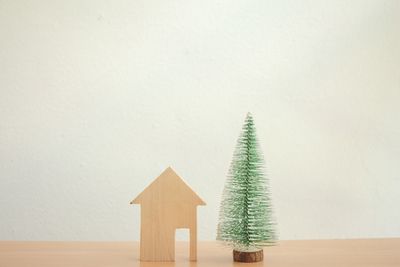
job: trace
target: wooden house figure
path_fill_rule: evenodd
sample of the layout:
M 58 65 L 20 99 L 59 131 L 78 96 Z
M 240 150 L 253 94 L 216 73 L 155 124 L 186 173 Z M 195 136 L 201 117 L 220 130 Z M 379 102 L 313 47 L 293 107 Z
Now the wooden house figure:
M 197 205 L 205 205 L 205 202 L 176 174 L 170 166 L 130 203 L 132 204 L 141 204 L 141 223 L 140 246 L 140 261 L 174 261 L 175 257 L 175 230 L 181 228 L 188 228 L 190 232 L 190 261 L 196 261 L 197 257 Z

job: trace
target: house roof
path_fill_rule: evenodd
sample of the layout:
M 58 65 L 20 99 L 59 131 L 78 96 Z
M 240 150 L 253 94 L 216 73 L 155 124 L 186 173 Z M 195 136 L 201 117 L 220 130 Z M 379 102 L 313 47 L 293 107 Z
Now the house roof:
M 148 186 L 134 199 L 129 203 L 134 204 L 140 204 L 156 200 L 162 202 L 182 202 L 195 205 L 205 205 L 205 203 L 183 180 L 171 167 L 169 167 L 161 173 L 159 177 L 158 177 Z

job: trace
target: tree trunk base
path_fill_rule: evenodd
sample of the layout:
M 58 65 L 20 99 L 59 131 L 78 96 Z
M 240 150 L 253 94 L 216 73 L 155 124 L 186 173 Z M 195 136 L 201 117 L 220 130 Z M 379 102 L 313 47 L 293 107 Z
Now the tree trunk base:
M 243 262 L 247 263 L 258 262 L 263 261 L 263 250 L 256 251 L 252 252 L 244 252 L 233 250 L 233 258 L 235 262 Z

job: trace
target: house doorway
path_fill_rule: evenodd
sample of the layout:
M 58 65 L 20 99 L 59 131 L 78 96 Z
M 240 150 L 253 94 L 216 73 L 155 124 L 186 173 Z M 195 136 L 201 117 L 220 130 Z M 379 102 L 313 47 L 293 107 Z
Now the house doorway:
M 187 261 L 189 260 L 190 248 L 190 233 L 188 228 L 177 228 L 175 232 L 175 260 L 178 261 L 183 261 L 181 260 Z

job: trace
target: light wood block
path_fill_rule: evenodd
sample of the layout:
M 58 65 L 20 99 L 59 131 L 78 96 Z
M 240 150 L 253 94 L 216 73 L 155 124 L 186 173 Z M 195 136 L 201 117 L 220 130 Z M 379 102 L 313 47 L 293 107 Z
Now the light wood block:
M 223 247 L 215 242 L 198 242 L 198 262 L 190 262 L 187 255 L 189 248 L 188 242 L 176 242 L 176 262 L 144 262 L 139 260 L 139 242 L 30 242 L 0 241 L 0 267 L 111 267 L 151 267 L 160 266 L 170 267 L 174 266 L 207 267 L 259 266 L 278 267 L 370 267 L 400 267 L 400 238 L 398 239 L 335 240 L 295 241 L 281 241 L 278 246 L 264 248 L 264 261 L 256 263 L 235 263 L 232 259 L 232 250 Z
M 158 177 L 133 200 L 132 199 L 131 204 L 141 204 L 141 210 L 140 255 L 140 260 L 145 261 L 174 261 L 175 255 L 175 235 L 176 229 L 187 228 L 190 232 L 190 250 L 189 252 L 191 261 L 196 261 L 197 257 L 197 206 L 206 204 L 175 172 L 172 168 L 169 167 Z

